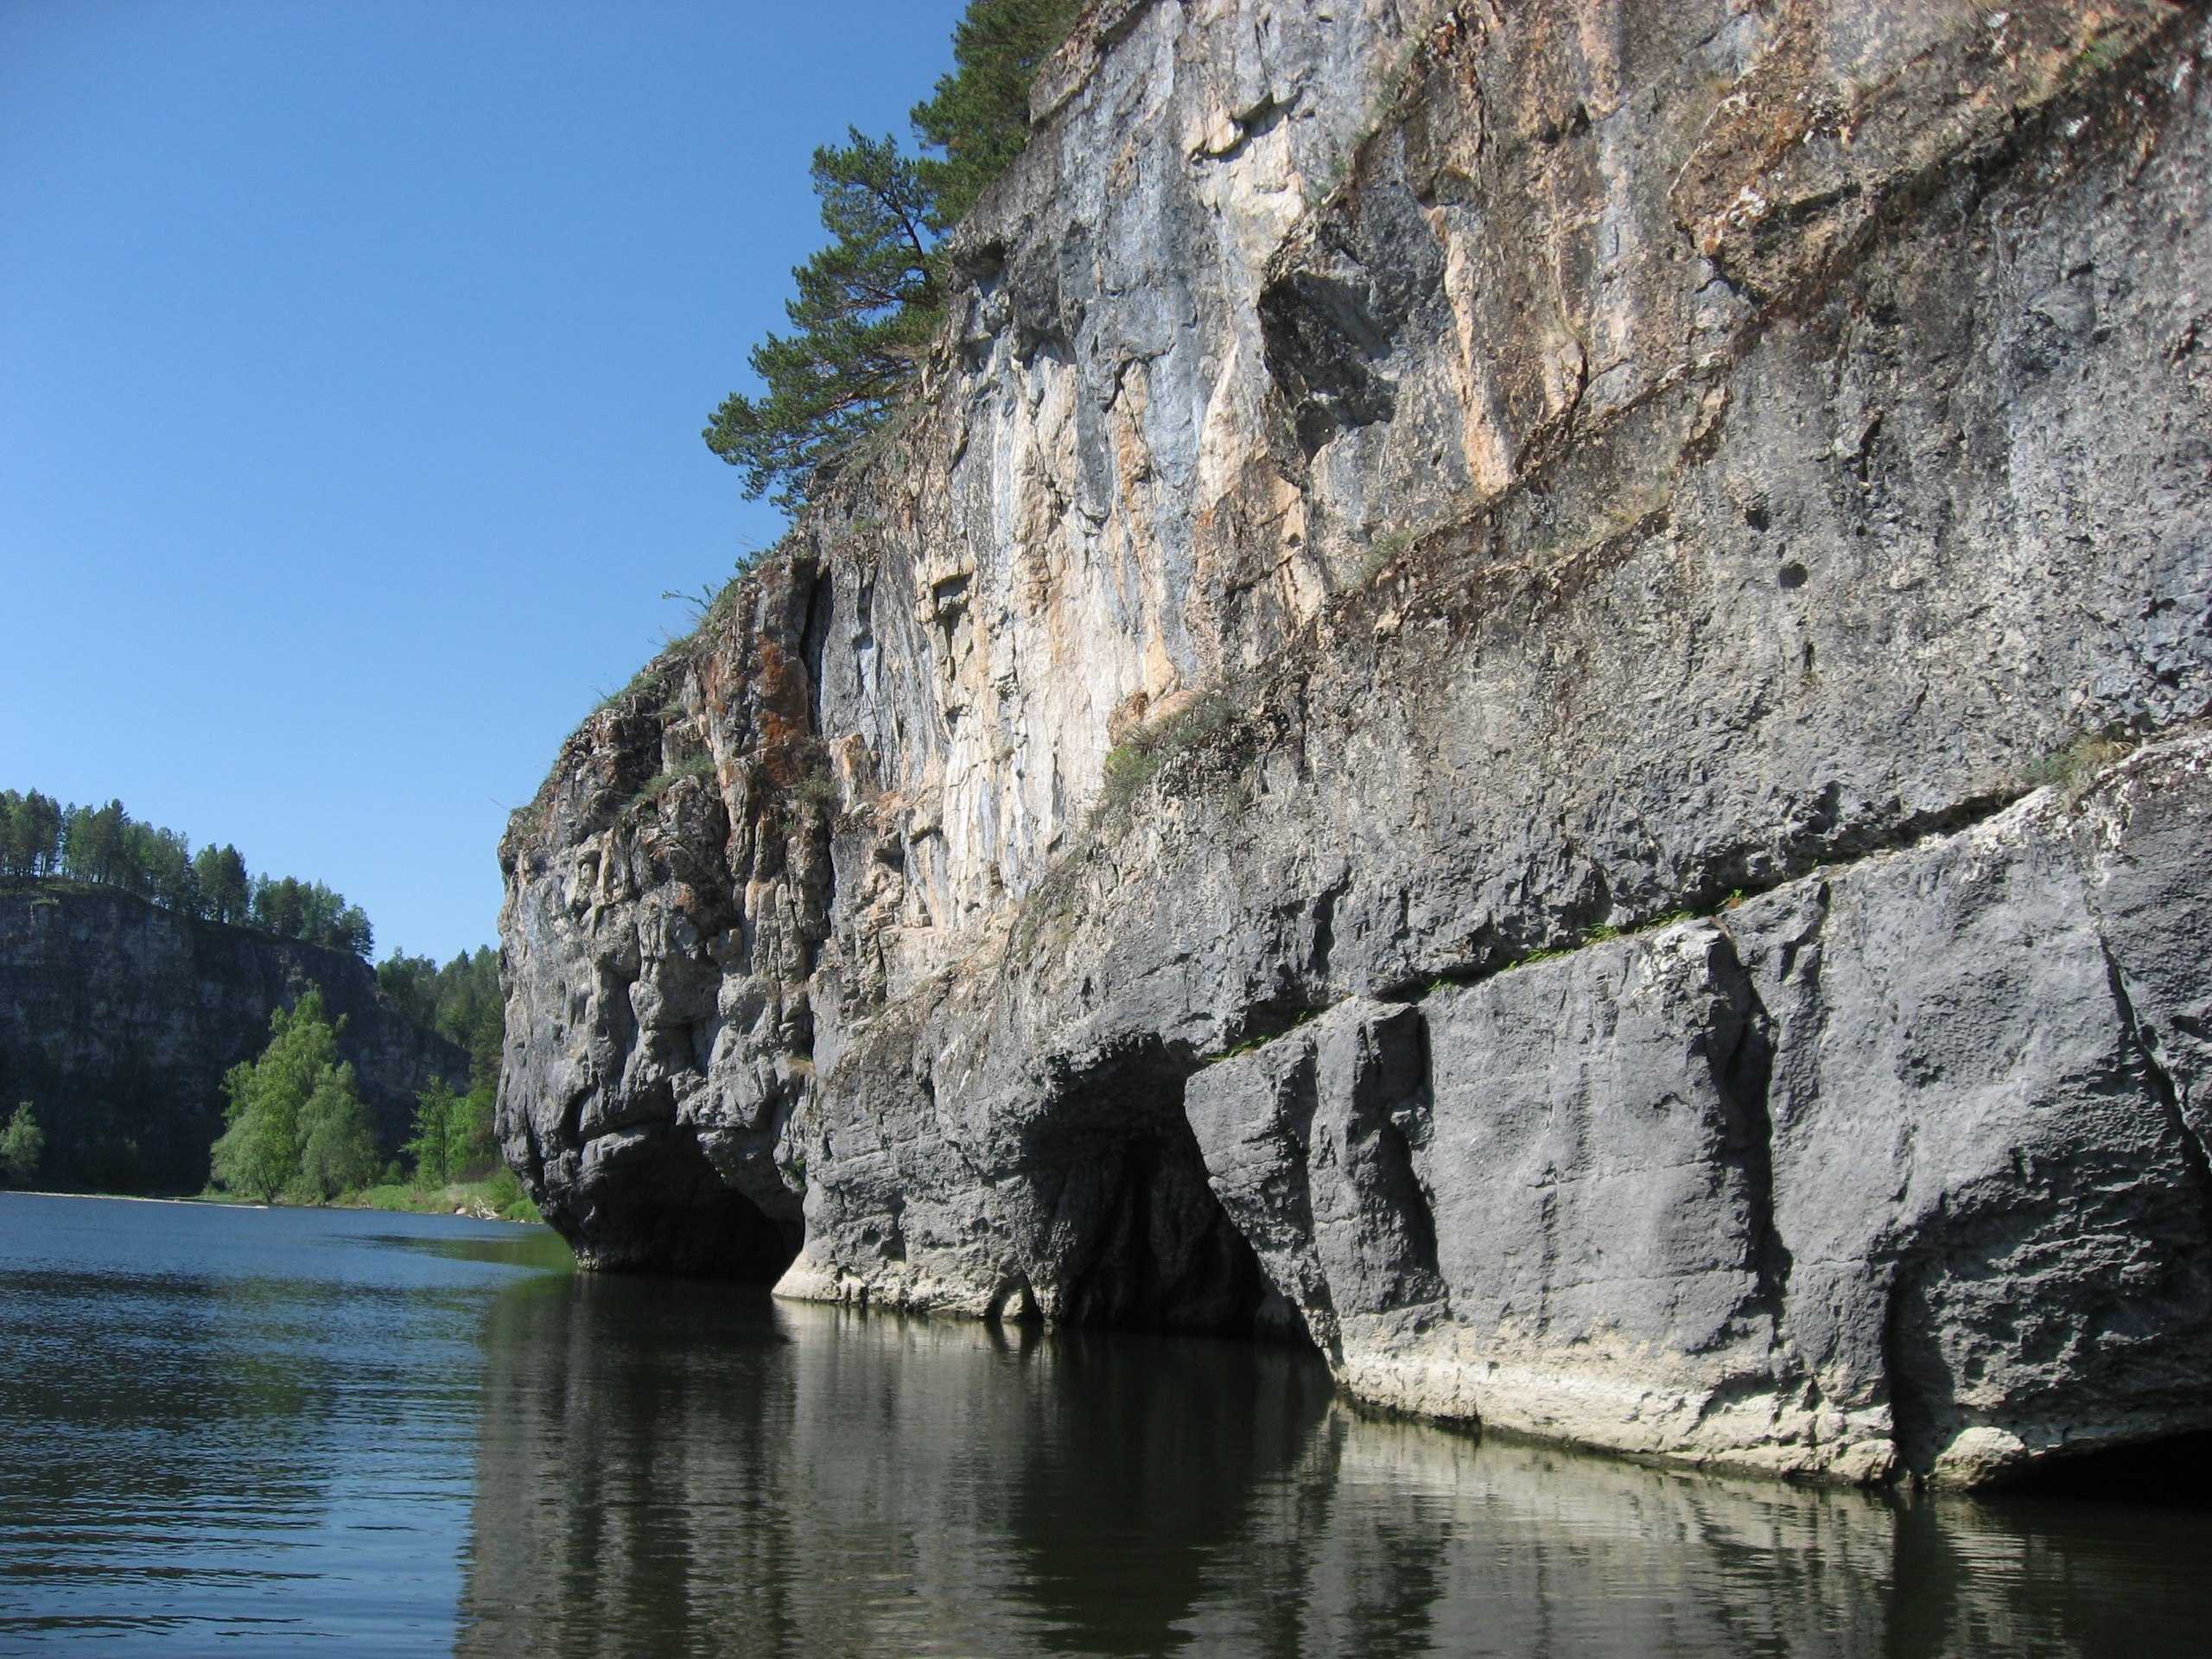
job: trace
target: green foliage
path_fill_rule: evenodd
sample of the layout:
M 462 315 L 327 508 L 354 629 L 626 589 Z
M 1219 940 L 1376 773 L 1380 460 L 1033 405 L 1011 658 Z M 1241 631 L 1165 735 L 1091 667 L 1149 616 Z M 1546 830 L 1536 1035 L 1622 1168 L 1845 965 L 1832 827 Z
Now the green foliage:
M 232 1192 L 269 1203 L 286 1192 L 315 1202 L 373 1178 L 376 1162 L 366 1111 L 359 1097 L 351 1066 L 338 1060 L 335 1028 L 326 1020 L 320 992 L 310 990 L 290 1009 L 279 1008 L 271 1014 L 270 1043 L 257 1060 L 236 1065 L 226 1076 L 226 1128 L 212 1150 L 214 1180 Z
M 634 702 L 641 702 L 649 697 L 656 699 L 667 690 L 671 671 L 664 660 L 655 660 L 637 671 L 621 689 L 601 696 L 590 712 L 595 715 Z
M 2055 786 L 2075 794 L 2094 773 L 2126 757 L 2136 746 L 2134 741 L 2123 736 L 2092 734 L 2077 736 L 2070 743 L 2035 762 L 2025 770 L 2024 781 L 2032 787 Z
M 1094 818 L 1112 818 L 1125 815 L 1141 793 L 1174 754 L 1211 742 L 1232 723 L 1235 711 L 1228 698 L 1215 691 L 1203 695 L 1178 712 L 1135 730 L 1107 753 L 1103 779 Z
M 321 882 L 264 877 L 251 880 L 236 846 L 205 847 L 195 855 L 183 833 L 132 819 L 121 802 L 65 806 L 35 791 L 0 792 L 0 876 L 58 879 L 131 892 L 179 916 L 229 925 L 251 925 L 281 936 L 369 957 L 373 936 L 366 914 Z
M 414 1160 L 417 1183 L 435 1185 L 475 1179 L 497 1163 L 492 1133 L 494 1096 L 491 1085 L 482 1084 L 465 1095 L 456 1095 L 442 1079 L 436 1079 L 419 1095 L 413 1125 L 415 1135 L 404 1148 Z
M 219 849 L 212 845 L 203 848 L 193 861 L 194 882 L 200 904 L 200 913 L 203 918 L 227 925 L 243 924 L 248 918 L 251 891 L 246 867 L 235 845 L 226 844 Z
M 811 175 L 829 245 L 793 271 L 798 293 L 785 306 L 792 333 L 770 335 L 751 352 L 749 363 L 763 390 L 758 397 L 733 392 L 714 412 L 702 435 L 711 451 L 745 472 L 745 493 L 794 512 L 855 455 L 858 443 L 881 425 L 938 328 L 944 304 L 939 242 L 1025 145 L 1028 88 L 1044 59 L 1058 45 L 1080 9 L 1079 0 L 972 0 L 954 34 L 955 68 L 912 113 L 916 137 L 930 156 L 902 156 L 894 137 L 872 138 L 849 128 L 847 143 L 815 151 Z
M 456 1098 L 450 1086 L 442 1078 L 435 1078 L 419 1094 L 413 1120 L 414 1136 L 402 1147 L 414 1160 L 416 1182 L 442 1184 L 450 1179 L 447 1151 L 448 1127 Z
M 714 774 L 716 766 L 711 754 L 701 753 L 663 771 L 646 780 L 632 799 L 632 807 L 657 802 L 674 784 L 685 779 L 704 778 Z
M 113 799 L 98 809 L 88 805 L 69 808 L 63 824 L 62 873 L 76 880 L 134 889 L 139 886 L 140 871 L 135 837 L 129 832 L 136 828 L 119 800 Z
M 938 79 L 931 99 L 915 106 L 910 115 L 916 137 L 925 148 L 939 153 L 917 163 L 921 181 L 932 196 L 930 226 L 940 234 L 950 231 L 1023 149 L 1028 136 L 1028 97 L 1031 86 L 1045 60 L 1062 43 L 1081 8 L 1080 0 L 974 0 L 954 30 L 954 71 Z
M 387 1169 L 382 1180 L 363 1189 L 353 1196 L 360 1207 L 380 1211 L 404 1213 L 449 1213 L 454 1206 L 445 1201 L 443 1192 L 433 1195 L 405 1180 L 404 1173 Z
M 749 365 L 766 389 L 759 399 L 734 392 L 717 408 L 702 435 L 711 450 L 745 473 L 747 499 L 772 493 L 776 505 L 795 512 L 818 481 L 834 474 L 842 454 L 880 422 L 937 327 L 941 304 L 929 232 L 931 202 L 911 160 L 899 156 L 894 138 L 870 139 L 854 129 L 846 145 L 816 150 L 811 170 L 823 225 L 833 241 L 793 272 L 798 292 L 785 306 L 793 333 L 770 335 L 750 353 Z
M 842 804 L 842 793 L 836 777 L 826 766 L 816 765 L 801 773 L 791 786 L 793 799 L 807 808 L 834 812 Z
M 1604 924 L 1591 926 L 1563 945 L 1533 950 L 1508 963 L 1504 971 L 1559 959 L 1586 946 L 1615 941 L 1629 936 L 1649 933 L 1699 918 L 1700 913 L 1683 907 L 1642 918 L 1626 928 Z M 1733 891 L 1708 914 L 1732 909 L 1745 902 L 1745 891 L 1738 888 Z
M 0 1135 L 0 1169 L 4 1169 L 12 1182 L 20 1183 L 29 1179 L 36 1171 L 43 1157 L 46 1138 L 36 1121 L 30 1101 L 19 1103 Z
M 712 582 L 702 582 L 696 593 L 676 589 L 664 589 L 659 596 L 664 601 L 677 601 L 692 611 L 695 626 L 704 622 L 715 611 L 727 587 L 717 588 Z
M 1537 964 L 1562 958 L 1571 953 L 1569 948 L 1546 948 L 1531 951 L 1510 964 L 1510 968 L 1517 968 Z
M 320 881 L 302 882 L 290 876 L 272 880 L 264 876 L 253 882 L 247 916 L 251 924 L 274 934 L 351 952 L 367 959 L 372 948 L 372 931 L 365 912 Z
M 499 983 L 497 953 L 486 945 L 471 953 L 460 953 L 442 967 L 427 957 L 410 957 L 397 950 L 376 967 L 379 989 L 412 1022 L 467 1049 L 471 1058 L 471 1090 L 488 1092 L 496 1085 L 504 1046 L 504 999 Z
M 294 1194 L 313 1202 L 324 1202 L 372 1182 L 378 1173 L 378 1160 L 365 1108 L 354 1092 L 351 1067 L 326 1068 L 299 1111 L 300 1149 L 296 1177 L 290 1188 Z
M 502 1164 L 482 1180 L 436 1183 L 408 1182 L 391 1173 L 390 1179 L 352 1196 L 363 1207 L 385 1211 L 444 1215 L 461 1211 L 480 1215 L 488 1213 L 509 1221 L 542 1223 L 543 1216 L 514 1173 Z
M 59 803 L 35 790 L 21 794 L 11 790 L 0 792 L 0 874 L 20 877 L 42 877 L 60 874 L 64 812 Z
M 501 1163 L 481 1184 L 486 1201 L 504 1219 L 520 1222 L 541 1223 L 543 1217 L 537 1206 L 523 1188 L 519 1179 L 511 1168 Z
M 494 1131 L 496 1084 L 486 1084 L 473 1088 L 459 1103 L 454 1117 L 449 1121 L 447 1149 L 448 1167 L 463 1177 L 486 1174 L 493 1179 L 506 1169 L 499 1158 Z
M 1307 1007 L 1297 1011 L 1287 1023 L 1271 1027 L 1265 1025 L 1243 1039 L 1205 1059 L 1202 1064 L 1209 1066 L 1255 1052 L 1317 1020 L 1325 1010 L 1319 1007 Z

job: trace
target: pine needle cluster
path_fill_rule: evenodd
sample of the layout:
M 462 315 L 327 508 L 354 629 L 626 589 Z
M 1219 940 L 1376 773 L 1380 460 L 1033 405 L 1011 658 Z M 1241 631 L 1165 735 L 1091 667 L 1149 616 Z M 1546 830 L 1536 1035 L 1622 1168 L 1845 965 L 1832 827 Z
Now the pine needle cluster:
M 747 499 L 769 495 L 779 507 L 795 512 L 851 454 L 856 442 L 880 426 L 902 392 L 942 320 L 944 300 L 941 242 L 1027 143 L 1028 89 L 1044 60 L 1059 45 L 1081 8 L 1078 0 L 972 0 L 954 34 L 955 67 L 911 116 L 921 156 L 903 156 L 893 136 L 873 138 L 849 127 L 846 144 L 817 149 L 811 175 L 830 244 L 793 271 L 798 293 L 785 303 L 791 333 L 772 334 L 750 353 L 750 366 L 764 389 L 756 397 L 734 391 L 715 410 L 702 435 L 710 450 L 745 473 Z

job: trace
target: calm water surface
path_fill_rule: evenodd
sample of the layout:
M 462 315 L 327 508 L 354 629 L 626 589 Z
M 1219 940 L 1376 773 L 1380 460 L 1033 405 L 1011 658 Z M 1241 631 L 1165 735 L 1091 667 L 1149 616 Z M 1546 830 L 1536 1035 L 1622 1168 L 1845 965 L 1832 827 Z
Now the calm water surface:
M 1224 1344 L 1116 1337 L 1048 1338 L 773 1303 L 754 1294 L 570 1274 L 559 1242 L 540 1230 L 359 1212 L 269 1211 L 0 1195 L 0 1651 L 81 1642 L 168 1654 L 236 1648 L 480 1654 L 1141 1653 L 1617 1655 L 2202 1654 L 2212 1651 L 2212 1516 L 2107 1503 L 1899 1502 L 1678 1475 L 1353 1417 L 1311 1360 Z

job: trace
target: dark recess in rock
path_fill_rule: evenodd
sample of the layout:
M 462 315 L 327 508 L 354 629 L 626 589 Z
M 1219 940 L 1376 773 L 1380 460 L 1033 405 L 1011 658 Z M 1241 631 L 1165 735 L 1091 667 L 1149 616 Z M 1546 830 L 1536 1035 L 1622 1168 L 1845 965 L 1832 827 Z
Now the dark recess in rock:
M 1205 1167 L 1182 1108 L 1185 1067 L 1151 1046 L 1108 1062 L 1058 1096 L 1027 1137 L 1030 1181 L 1051 1216 L 1059 1246 L 1060 1316 L 1071 1325 L 1293 1338 L 1294 1328 L 1259 1267 L 1253 1249 L 1231 1222 L 1207 1181 Z
M 585 1265 L 604 1270 L 654 1273 L 765 1286 L 779 1279 L 798 1251 L 804 1229 L 795 1215 L 772 1218 L 753 1199 L 723 1185 L 688 1127 L 609 1137 L 625 1144 L 594 1166 L 575 1195 L 566 1195 L 548 1211 L 548 1218 L 568 1236 Z
M 1997 1489 L 1999 1495 L 2089 1498 L 2191 1509 L 2212 1507 L 2212 1431 L 2161 1437 L 2143 1443 L 2069 1456 L 2056 1455 Z
M 1298 441 L 1309 458 L 1339 432 L 1389 420 L 1395 411 L 1391 386 L 1377 365 L 1389 355 L 1389 338 L 1370 308 L 1366 295 L 1339 279 L 1296 270 L 1263 289 L 1258 305 L 1270 372 L 1291 408 Z

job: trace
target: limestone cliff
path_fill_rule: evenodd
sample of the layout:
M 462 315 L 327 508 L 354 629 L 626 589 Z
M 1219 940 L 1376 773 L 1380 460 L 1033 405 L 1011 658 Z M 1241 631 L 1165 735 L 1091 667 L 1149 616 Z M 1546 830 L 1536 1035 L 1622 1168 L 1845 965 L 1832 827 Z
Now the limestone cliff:
M 40 1179 L 118 1192 L 198 1191 L 207 1180 L 209 1148 L 223 1128 L 223 1073 L 267 1045 L 270 1013 L 318 988 L 332 1019 L 344 1018 L 338 1045 L 375 1120 L 379 1150 L 392 1155 L 408 1135 L 416 1094 L 436 1076 L 465 1088 L 469 1058 L 461 1047 L 413 1025 L 378 995 L 373 972 L 353 955 L 240 928 L 188 920 L 123 892 L 21 882 L 0 893 L 0 1103 L 30 1099 L 48 1141 Z
M 499 1119 L 509 1156 L 588 1262 L 752 1276 L 791 1294 L 995 1316 L 1279 1332 L 1314 1342 L 1362 1401 L 1647 1453 L 1844 1478 L 1986 1482 L 2049 1459 L 2212 1425 L 2212 1173 L 2205 1160 L 2212 671 L 2212 137 L 2201 5 L 1687 0 L 1682 4 L 1104 0 L 1038 84 L 1031 146 L 957 238 L 957 315 L 911 408 L 713 616 L 577 731 L 503 844 L 509 1044 Z

